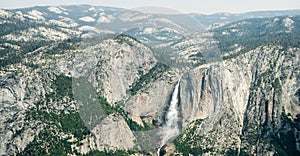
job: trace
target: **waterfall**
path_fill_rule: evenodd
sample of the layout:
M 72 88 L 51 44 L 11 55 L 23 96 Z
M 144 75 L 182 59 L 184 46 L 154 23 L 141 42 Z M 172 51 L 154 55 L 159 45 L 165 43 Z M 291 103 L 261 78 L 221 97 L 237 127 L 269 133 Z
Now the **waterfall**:
M 171 101 L 167 112 L 165 117 L 166 123 L 162 126 L 163 136 L 162 143 L 157 152 L 157 155 L 159 156 L 160 151 L 161 147 L 167 143 L 170 139 L 178 135 L 179 135 L 180 131 L 178 123 L 179 120 L 177 107 L 179 99 L 178 96 L 179 91 L 179 87 L 180 79 L 179 79 L 178 83 L 177 83 L 173 92 L 172 95 Z

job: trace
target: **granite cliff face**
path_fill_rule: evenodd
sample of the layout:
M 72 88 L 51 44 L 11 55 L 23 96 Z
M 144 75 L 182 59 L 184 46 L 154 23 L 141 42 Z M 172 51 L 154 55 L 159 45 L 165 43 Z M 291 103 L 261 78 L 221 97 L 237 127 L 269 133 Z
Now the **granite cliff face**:
M 132 20 L 126 19 L 124 15 L 131 15 L 138 23 L 142 19 L 148 22 L 155 19 L 162 23 L 171 20 L 124 10 L 120 12 L 113 8 L 93 8 L 86 5 L 73 10 L 72 6 L 52 8 L 39 7 L 12 11 L 0 10 L 1 26 L 4 30 L 1 34 L 1 60 L 0 81 L 1 85 L 0 134 L 0 155 L 69 155 L 90 154 L 109 155 L 170 155 L 174 154 L 187 155 L 298 155 L 300 151 L 299 136 L 300 132 L 300 58 L 299 39 L 300 21 L 299 17 L 284 17 L 249 19 L 222 26 L 211 26 L 207 32 L 200 32 L 193 34 L 180 34 L 185 28 L 179 25 L 171 29 L 151 26 L 151 31 L 156 30 L 154 34 L 146 32 L 149 28 L 132 29 L 123 34 L 117 34 L 110 30 L 105 32 L 90 31 L 96 29 L 95 25 L 121 19 L 124 25 L 135 24 Z M 171 107 L 177 111 L 176 123 L 181 133 L 166 139 L 164 128 L 170 117 L 167 115 L 172 97 L 178 97 L 177 104 Z M 12 33 L 11 27 L 20 23 L 24 26 L 22 30 Z M 32 36 L 38 36 L 35 47 L 27 48 L 34 43 L 31 40 Z M 174 89 L 179 80 L 177 96 L 173 95 Z M 68 14 L 72 14 L 74 10 L 81 12 L 66 19 Z M 159 44 L 151 46 L 151 38 Z M 46 21 L 51 18 L 56 19 L 50 23 Z M 90 20 L 99 17 L 99 21 Z M 38 23 L 32 18 L 39 18 Z M 62 22 L 72 22 L 66 25 Z M 24 38 L 19 40 L 19 35 Z
M 184 125 L 188 125 L 182 136 L 175 143 L 187 141 L 193 147 L 198 146 L 212 154 L 221 154 L 235 149 L 237 153 L 247 153 L 251 155 L 272 155 L 275 153 L 279 154 L 281 149 L 287 147 L 275 146 L 277 140 L 273 137 L 286 137 L 287 133 L 291 133 L 289 141 L 294 143 L 294 149 L 296 146 L 296 135 L 299 129 L 299 122 L 295 121 L 295 125 L 285 123 L 292 118 L 295 118 L 299 111 L 299 102 L 295 94 L 299 87 L 299 62 L 299 49 L 295 48 L 287 49 L 271 45 L 258 48 L 247 53 L 232 59 L 200 66 L 189 72 L 185 73 L 182 79 L 180 94 L 182 115 Z M 192 133 L 192 138 L 201 138 L 201 140 L 186 141 L 187 134 Z M 201 119 L 201 122 L 197 124 L 187 124 L 192 121 Z M 190 125 L 194 128 L 195 132 L 191 131 Z M 282 124 L 289 127 L 282 128 Z M 294 70 L 289 70 L 290 66 Z M 284 128 L 285 133 L 281 132 Z M 293 152 L 297 151 L 295 148 Z

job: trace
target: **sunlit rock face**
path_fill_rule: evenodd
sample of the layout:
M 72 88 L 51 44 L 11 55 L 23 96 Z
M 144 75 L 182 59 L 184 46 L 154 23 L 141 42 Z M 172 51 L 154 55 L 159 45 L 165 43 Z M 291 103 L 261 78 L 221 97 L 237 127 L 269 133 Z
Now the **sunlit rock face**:
M 299 108 L 299 103 L 294 95 L 299 86 L 298 69 L 291 71 L 285 68 L 291 66 L 299 66 L 299 49 L 289 49 L 284 52 L 277 46 L 267 46 L 259 48 L 233 59 L 201 66 L 185 74 L 182 79 L 181 86 L 180 95 L 183 118 L 187 126 L 192 120 L 201 119 L 203 120 L 201 124 L 196 126 L 196 132 L 192 135 L 199 135 L 201 139 L 197 145 L 202 147 L 203 149 L 212 147 L 214 149 L 224 150 L 239 149 L 243 152 L 260 155 L 276 153 L 274 146 L 274 135 L 283 132 L 292 133 L 296 132 L 297 122 L 289 128 L 282 128 L 281 125 L 287 125 L 287 120 L 283 116 L 288 118 L 287 113 L 294 117 L 298 114 Z M 259 142 L 258 147 L 254 139 Z M 190 131 L 188 125 L 186 131 Z

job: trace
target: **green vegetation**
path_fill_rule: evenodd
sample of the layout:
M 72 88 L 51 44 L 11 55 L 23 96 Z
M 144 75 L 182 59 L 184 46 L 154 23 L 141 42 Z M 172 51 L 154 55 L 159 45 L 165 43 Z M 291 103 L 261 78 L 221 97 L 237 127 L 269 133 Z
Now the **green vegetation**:
M 300 97 L 300 90 L 299 88 L 295 94 L 295 96 L 296 96 Z
M 195 54 L 193 54 L 188 57 L 192 57 L 190 58 L 194 57 L 199 58 L 203 58 L 202 52 L 198 52 Z
M 280 80 L 279 78 L 276 78 L 274 82 L 273 81 L 273 86 L 275 90 L 277 93 L 281 93 L 282 91 Z
M 58 43 L 55 43 L 53 47 L 48 49 L 47 50 L 44 54 L 45 56 L 45 54 L 50 55 L 60 54 L 64 54 L 66 51 L 71 50 L 76 50 L 79 46 L 82 40 L 82 39 L 74 37 L 74 38 L 69 39 L 71 38 L 62 41 Z
M 52 85 L 52 87 L 55 91 L 55 97 L 60 98 L 65 97 L 63 96 L 67 96 L 71 98 L 73 97 L 72 88 L 72 77 L 69 77 L 63 74 L 61 74 L 57 76 L 56 77 Z
M 110 105 L 104 97 L 99 97 L 99 102 L 102 107 L 107 115 L 108 115 L 119 112 L 121 108 L 117 105 L 114 107 Z
M 24 62 L 23 64 L 28 67 L 35 69 L 38 69 L 39 66 L 37 66 L 39 65 L 32 62 Z
M 266 21 L 272 23 L 274 18 L 258 18 L 243 20 L 242 22 L 250 24 L 238 24 L 242 21 L 235 22 L 213 30 L 214 34 L 214 38 L 219 41 L 218 46 L 220 50 L 224 54 L 234 51 L 236 47 L 234 45 L 238 45 L 242 47 L 241 51 L 223 57 L 224 60 L 233 58 L 256 48 L 262 45 L 279 45 L 283 46 L 283 50 L 289 47 L 300 47 L 300 28 L 299 17 L 293 17 L 293 20 L 297 22 L 293 23 L 295 27 L 291 33 L 286 31 L 287 28 L 285 27 L 279 22 L 275 24 L 270 28 L 266 22 Z M 226 35 L 222 34 L 233 29 L 238 31 L 234 32 L 230 32 L 230 33 Z M 280 17 L 280 20 L 283 20 L 284 17 Z M 233 28 L 232 25 L 236 25 Z
M 41 101 L 36 104 L 37 108 L 33 109 L 27 113 L 26 119 L 43 121 L 42 123 L 46 124 L 47 128 L 41 132 L 35 138 L 30 144 L 28 144 L 24 151 L 18 154 L 19 155 L 62 155 L 72 154 L 81 155 L 75 150 L 70 148 L 72 144 L 80 145 L 80 141 L 87 135 L 90 134 L 89 129 L 85 126 L 78 112 L 72 112 L 66 113 L 62 111 L 56 113 L 52 112 L 48 112 L 42 109 L 39 109 L 44 102 Z M 121 115 L 125 120 L 131 129 L 135 131 L 142 130 L 147 130 L 153 128 L 145 122 L 145 128 L 139 125 L 128 117 L 128 113 L 124 111 L 121 107 L 117 105 L 113 107 L 107 102 L 105 98 L 99 97 L 99 105 L 106 111 L 107 115 L 115 113 Z M 96 156 L 107 155 L 126 156 L 135 153 L 135 151 L 124 151 L 120 150 L 112 151 L 108 151 L 91 151 L 85 155 L 88 156 Z M 66 141 L 70 138 L 68 137 L 65 139 L 60 137 L 57 133 L 62 132 L 65 134 L 73 134 L 76 139 L 77 137 L 77 142 L 72 142 Z
M 175 146 L 177 151 L 182 153 L 184 156 L 188 156 L 189 154 L 194 155 L 196 156 L 201 155 L 207 152 L 212 151 L 212 149 L 210 148 L 203 149 L 200 145 L 199 143 L 202 139 L 202 136 L 199 135 L 195 133 L 197 128 L 202 122 L 202 121 L 200 118 L 192 123 L 192 126 L 183 133 L 178 136 L 173 142 Z
M 71 144 L 73 143 L 67 141 L 67 139 L 61 139 L 54 131 L 48 130 L 44 130 L 40 132 L 38 136 L 36 136 L 32 142 L 30 142 L 22 152 L 17 154 L 19 156 L 23 156 L 42 155 L 54 155 L 65 156 L 69 153 L 73 153 L 71 148 Z
M 52 112 L 48 113 L 47 111 L 41 110 L 32 110 L 26 115 L 28 115 L 27 118 L 43 121 L 41 122 L 46 123 L 49 125 L 54 125 L 61 131 L 65 133 L 70 133 L 80 140 L 81 140 L 85 137 L 84 136 L 89 134 L 90 132 L 85 126 L 80 117 L 78 113 L 79 112 L 71 112 L 67 114 L 62 111 L 61 112 L 57 114 Z
M 57 110 L 50 107 L 53 101 L 66 105 L 61 99 L 66 96 L 72 97 L 72 89 L 71 91 L 72 78 L 64 75 L 60 73 L 54 80 L 51 86 L 54 90 L 54 92 L 46 95 L 46 99 L 40 101 L 34 104 L 37 106 L 33 108 L 27 112 L 26 116 L 26 120 L 31 121 L 40 121 L 44 129 L 36 136 L 32 142 L 27 145 L 24 151 L 17 155 L 66 155 L 71 153 L 76 154 L 77 151 L 72 150 L 71 147 L 72 144 L 79 144 L 81 140 L 85 139 L 85 136 L 90 134 L 89 130 L 84 124 L 78 112 L 74 110 Z M 68 142 L 72 134 L 77 140 L 77 142 Z M 61 134 L 66 134 L 66 136 L 62 138 Z
M 300 151 L 297 150 L 296 143 L 296 137 L 294 131 L 297 130 L 299 131 L 300 129 L 300 114 L 297 115 L 297 118 L 293 119 L 289 118 L 285 113 L 284 110 L 281 115 L 281 128 L 275 134 L 271 136 L 271 143 L 274 147 L 276 151 L 275 154 L 277 156 L 283 156 L 296 155 L 300 155 Z
M 24 55 L 37 49 L 44 46 L 51 44 L 51 42 L 49 41 L 35 41 L 23 42 L 9 41 L 1 40 L 0 43 L 1 44 L 9 43 L 13 45 L 16 45 L 22 48 L 22 49 L 17 50 L 13 49 L 10 47 L 5 47 L 5 49 L 1 49 L 0 52 L 0 69 L 8 65 L 9 65 L 22 62 Z
M 131 154 L 138 153 L 134 151 L 129 151 L 131 150 L 127 151 L 121 150 L 109 151 L 105 150 L 103 151 L 93 150 L 95 151 L 91 151 L 86 154 L 82 155 L 83 156 L 129 156 Z
M 250 156 L 250 153 L 249 155 L 246 151 L 245 153 L 245 150 L 241 148 L 240 151 L 239 156 Z
M 63 53 L 65 49 L 68 49 L 74 45 L 68 43 L 79 43 L 77 38 L 68 39 L 63 41 L 55 41 L 39 35 L 39 32 L 30 37 L 36 39 L 32 40 L 24 40 L 16 41 L 4 38 L 0 40 L 0 45 L 3 45 L 4 49 L 0 48 L 0 69 L 8 65 L 22 62 L 25 55 L 38 49 L 41 47 L 52 45 L 53 49 L 49 48 L 47 51 L 53 50 L 52 52 L 56 53 L 58 52 Z M 15 16 L 11 17 L 0 17 L 0 20 L 4 21 L 8 20 L 10 22 L 5 22 L 1 23 L 0 28 L 0 36 L 4 36 L 9 34 L 18 36 L 23 34 L 21 32 L 31 29 L 38 29 L 39 27 L 43 27 L 53 29 L 58 29 L 56 25 L 49 25 L 34 21 L 29 19 L 23 20 L 19 18 L 15 18 Z M 20 47 L 20 49 L 16 49 L 7 45 L 14 45 Z M 35 53 L 33 54 L 27 55 L 27 57 L 33 56 L 39 53 Z M 49 52 L 44 52 L 47 53 Z
M 10 47 L 4 47 L 4 49 L 0 49 L 0 69 L 8 65 L 22 62 L 22 58 L 23 59 L 25 55 L 38 49 L 42 47 L 49 47 L 44 50 L 43 51 L 43 57 L 56 54 L 63 54 L 67 51 L 76 49 L 79 46 L 81 39 L 74 37 L 74 38 L 61 41 L 57 42 L 45 40 L 31 41 L 20 41 L 2 40 L 1 39 L 0 44 L 5 44 L 9 43 L 9 44 L 18 46 L 21 48 L 18 50 L 13 49 Z M 38 52 L 27 55 L 27 57 L 33 57 L 40 53 Z M 25 65 L 36 67 L 37 66 L 32 63 L 25 63 Z
M 144 127 L 140 125 L 134 121 L 128 116 L 130 114 L 123 109 L 123 108 L 116 104 L 115 106 L 111 106 L 107 101 L 105 98 L 101 97 L 100 96 L 99 101 L 102 107 L 107 115 L 115 113 L 121 115 L 123 117 L 130 128 L 131 130 L 136 131 L 145 131 L 153 129 L 154 127 L 150 124 L 143 121 Z
M 229 149 L 226 153 L 225 155 L 228 156 L 238 156 L 238 149 Z
M 298 102 L 300 106 L 300 90 L 299 88 L 295 94 L 296 97 L 298 97 Z
M 131 95 L 135 95 L 138 91 L 145 87 L 151 82 L 155 81 L 156 80 L 160 77 L 161 77 L 164 72 L 170 68 L 166 65 L 161 63 L 157 63 L 153 68 L 149 70 L 149 72 L 143 75 L 132 85 L 131 89 L 129 89 Z
M 116 35 L 115 39 L 117 42 L 121 44 L 126 43 L 130 46 L 132 46 L 132 47 L 136 45 L 132 42 L 142 43 L 140 41 L 133 37 L 126 34 L 121 34 L 117 36 Z
M 90 133 L 88 129 L 85 126 L 79 114 L 79 113 L 74 110 L 70 110 L 66 111 L 63 110 L 59 111 L 55 110 L 51 110 L 51 107 L 46 107 L 51 104 L 51 99 L 56 100 L 62 102 L 60 98 L 67 96 L 71 98 L 73 97 L 72 90 L 72 78 L 64 75 L 65 74 L 60 74 L 59 76 L 58 74 L 51 85 L 54 90 L 54 92 L 49 94 L 46 94 L 46 99 L 40 101 L 36 103 L 36 107 L 31 109 L 27 114 L 27 119 L 39 120 L 50 125 L 54 125 L 61 131 L 65 133 L 70 133 L 80 140 L 82 140 L 84 136 Z M 62 105 L 64 104 L 63 102 Z
M 146 131 L 154 129 L 153 125 L 150 124 L 144 121 L 143 120 L 144 127 L 143 127 L 137 123 L 127 116 L 126 115 L 125 120 L 126 122 L 129 126 L 132 131 Z
M 78 113 L 77 112 L 75 113 L 66 114 L 62 113 L 58 116 L 57 117 L 57 122 L 60 122 L 62 130 L 66 133 L 70 133 L 74 135 L 74 136 L 80 140 L 82 140 L 84 136 L 89 134 L 90 132 L 85 126 L 80 117 Z

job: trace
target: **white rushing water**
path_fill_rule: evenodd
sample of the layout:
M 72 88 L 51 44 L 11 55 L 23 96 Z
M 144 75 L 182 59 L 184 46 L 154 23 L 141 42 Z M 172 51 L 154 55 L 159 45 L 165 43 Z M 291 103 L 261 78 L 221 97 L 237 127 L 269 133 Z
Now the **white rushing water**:
M 162 143 L 160 147 L 157 152 L 157 155 L 159 156 L 160 151 L 161 147 L 167 143 L 170 139 L 178 135 L 179 135 L 180 131 L 178 124 L 178 122 L 179 120 L 177 107 L 179 98 L 178 99 L 179 86 L 180 80 L 179 80 L 175 87 L 174 91 L 173 91 L 171 100 L 170 105 L 167 112 L 165 119 L 166 121 L 165 125 L 162 126 L 163 136 Z

